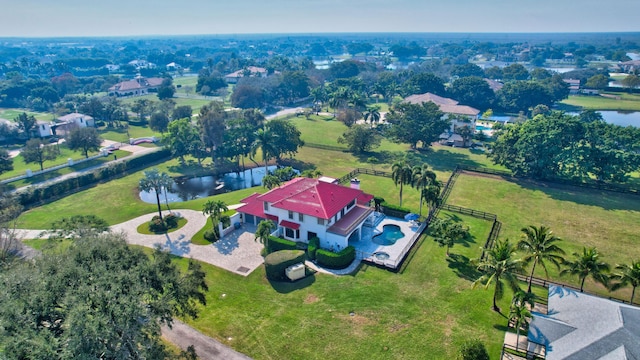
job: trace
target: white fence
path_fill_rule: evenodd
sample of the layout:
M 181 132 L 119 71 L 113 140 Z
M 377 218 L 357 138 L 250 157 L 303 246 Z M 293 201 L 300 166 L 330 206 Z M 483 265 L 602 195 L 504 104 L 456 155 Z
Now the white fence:
M 67 163 L 47 168 L 43 170 L 39 171 L 32 171 L 29 169 L 27 169 L 25 174 L 0 181 L 0 184 L 6 184 L 39 175 L 44 174 L 58 170 L 67 167 L 73 166 L 79 164 L 96 159 L 102 157 L 108 156 L 110 154 L 106 151 L 101 151 L 101 153 L 87 158 L 78 160 L 74 160 L 70 158 L 67 161 Z

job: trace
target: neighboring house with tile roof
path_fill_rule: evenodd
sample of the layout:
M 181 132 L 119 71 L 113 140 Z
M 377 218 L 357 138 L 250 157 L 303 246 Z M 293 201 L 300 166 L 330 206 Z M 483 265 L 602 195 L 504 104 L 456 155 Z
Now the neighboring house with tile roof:
M 260 67 L 253 66 L 249 66 L 245 68 L 226 75 L 224 76 L 225 82 L 234 84 L 238 82 L 240 78 L 245 77 L 246 74 L 252 77 L 268 77 L 268 70 L 264 68 Z
M 320 247 L 329 250 L 338 251 L 348 246 L 350 241 L 360 240 L 362 235 L 362 227 L 367 219 L 373 214 L 373 210 L 369 204 L 373 196 L 365 193 L 361 190 L 315 179 L 299 177 L 292 180 L 264 194 L 254 194 L 240 201 L 245 204 L 236 210 L 242 215 L 243 223 L 257 224 L 262 220 L 271 219 L 277 226 L 280 236 L 293 241 L 308 243 L 309 239 L 317 236 L 320 240 Z
M 449 131 L 441 135 L 442 142 L 453 144 L 457 146 L 466 146 L 470 145 L 457 140 L 459 137 L 455 132 L 456 128 L 464 126 L 469 126 L 475 132 L 475 124 L 480 112 L 478 109 L 465 105 L 460 105 L 456 100 L 439 96 L 431 93 L 426 93 L 424 94 L 420 94 L 412 95 L 404 99 L 405 102 L 416 104 L 431 102 L 435 103 L 444 114 L 443 118 L 450 119 L 451 125 Z
M 569 359 L 574 360 L 591 360 L 600 359 L 613 360 L 640 359 L 640 308 L 568 289 L 559 286 L 551 285 L 549 289 L 548 306 L 548 315 L 533 312 L 533 319 L 530 325 L 528 334 L 529 346 L 529 351 L 540 353 L 539 347 L 545 346 L 547 360 Z
M 108 90 L 108 95 L 121 97 L 122 96 L 140 96 L 148 94 L 148 93 L 156 90 L 162 83 L 164 79 L 162 78 L 151 78 L 137 77 L 136 79 L 120 82 L 112 86 Z

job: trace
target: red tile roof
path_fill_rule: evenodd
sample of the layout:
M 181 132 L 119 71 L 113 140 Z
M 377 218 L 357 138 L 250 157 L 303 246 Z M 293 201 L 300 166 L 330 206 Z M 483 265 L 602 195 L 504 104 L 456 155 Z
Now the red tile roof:
M 419 104 L 427 102 L 432 102 L 436 104 L 442 112 L 452 114 L 460 114 L 472 116 L 476 116 L 481 112 L 476 109 L 469 106 L 463 105 L 459 105 L 458 101 L 448 98 L 443 97 L 430 93 L 412 95 L 404 99 L 406 103 Z
M 352 201 L 356 200 L 361 204 L 366 204 L 373 196 L 365 193 L 361 190 L 330 183 L 322 182 L 316 179 L 306 178 L 296 178 L 279 187 L 271 190 L 263 195 L 251 196 L 241 202 L 247 201 L 248 204 L 238 209 L 239 212 L 243 212 L 255 215 L 258 209 L 264 214 L 263 209 L 263 202 L 269 202 L 273 207 L 325 219 L 330 219 L 344 208 Z

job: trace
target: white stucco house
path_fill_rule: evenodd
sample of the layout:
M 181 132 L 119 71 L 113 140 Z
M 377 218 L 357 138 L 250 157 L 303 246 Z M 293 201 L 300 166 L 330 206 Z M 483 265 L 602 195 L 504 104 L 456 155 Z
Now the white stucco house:
M 94 118 L 88 115 L 82 114 L 76 112 L 59 117 L 54 121 L 51 127 L 55 135 L 61 136 L 64 135 L 75 128 L 94 127 L 95 123 Z
M 238 82 L 240 78 L 244 77 L 246 75 L 253 77 L 268 77 L 268 70 L 264 68 L 260 67 L 253 66 L 249 66 L 244 69 L 238 70 L 232 73 L 225 75 L 224 78 L 226 82 L 234 84 Z
M 320 241 L 320 247 L 326 249 L 334 251 L 340 251 L 349 245 L 349 240 L 360 240 L 362 235 L 362 227 L 367 219 L 373 214 L 373 208 L 369 205 L 374 196 L 365 193 L 361 190 L 315 179 L 301 177 L 292 180 L 264 194 L 256 193 L 240 201 L 245 204 L 236 210 L 241 214 L 243 223 L 257 224 L 262 220 L 270 219 L 277 225 L 279 234 L 284 238 L 292 241 L 308 243 L 309 239 L 317 236 Z

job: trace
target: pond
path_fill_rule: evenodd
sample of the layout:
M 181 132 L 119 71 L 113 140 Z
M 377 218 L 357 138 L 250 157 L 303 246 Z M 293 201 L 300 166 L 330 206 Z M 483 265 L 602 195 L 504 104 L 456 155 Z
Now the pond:
M 640 127 L 640 112 L 634 111 L 596 111 L 601 114 L 604 120 L 609 123 L 625 127 L 628 126 Z M 567 114 L 574 115 L 580 115 L 576 112 L 570 112 Z
M 264 166 L 237 173 L 227 173 L 217 178 L 211 176 L 207 176 L 176 180 L 170 191 L 165 194 L 164 189 L 160 195 L 161 202 L 167 201 L 168 203 L 179 202 L 200 198 L 251 187 L 261 185 L 265 172 Z M 156 200 L 155 191 L 149 192 L 140 192 L 139 195 L 142 201 L 155 204 Z M 271 172 L 275 170 L 277 166 L 269 166 L 268 169 Z

